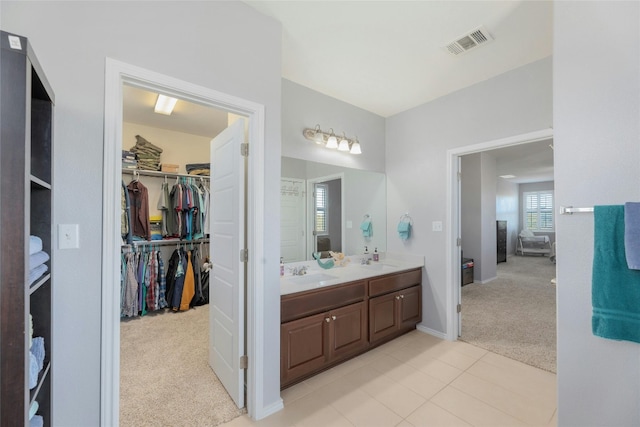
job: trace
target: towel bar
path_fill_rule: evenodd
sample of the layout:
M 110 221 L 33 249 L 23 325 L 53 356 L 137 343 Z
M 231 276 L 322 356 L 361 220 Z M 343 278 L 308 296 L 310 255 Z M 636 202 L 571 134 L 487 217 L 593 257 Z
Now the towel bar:
M 587 213 L 591 212 L 591 214 L 594 210 L 594 208 L 592 207 L 587 207 L 577 208 L 570 206 L 565 207 L 561 206 L 559 211 L 560 215 L 578 213 Z

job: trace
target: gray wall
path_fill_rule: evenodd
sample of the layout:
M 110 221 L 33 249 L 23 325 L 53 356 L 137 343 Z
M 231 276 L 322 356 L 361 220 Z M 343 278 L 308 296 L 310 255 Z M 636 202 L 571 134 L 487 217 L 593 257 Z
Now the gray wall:
M 386 131 L 386 161 L 388 204 L 388 219 L 398 218 L 401 212 L 409 212 L 414 220 L 413 237 L 404 243 L 393 233 L 396 223 L 390 219 L 388 227 L 388 250 L 424 254 L 426 262 L 425 274 L 423 278 L 423 326 L 440 333 L 446 332 L 446 297 L 447 293 L 445 239 L 448 231 L 432 232 L 431 221 L 445 221 L 447 196 L 446 152 L 452 149 L 552 127 L 552 61 L 549 57 L 456 92 L 389 118 Z M 459 124 L 460 117 L 464 117 L 464 125 Z M 495 213 L 495 197 L 492 207 Z
M 497 182 L 496 199 L 496 220 L 503 220 L 507 221 L 507 255 L 515 253 L 518 231 L 520 228 L 520 219 L 518 207 L 520 205 L 519 200 L 519 192 L 518 194 L 519 185 L 503 179 L 498 178 Z
M 554 130 L 555 199 L 557 205 L 584 207 L 607 204 L 619 204 L 640 199 L 640 50 L 640 2 L 570 2 L 554 1 L 554 63 L 553 72 L 554 94 Z M 557 224 L 558 396 L 558 426 L 640 426 L 640 344 L 595 338 L 591 332 L 591 277 L 593 253 L 593 214 L 558 215 Z M 598 34 L 586 42 L 584 34 Z
M 100 373 L 103 140 L 104 122 L 105 57 L 111 58 L 259 103 L 266 106 L 265 188 L 264 277 L 258 278 L 259 286 L 264 286 L 265 326 L 265 362 L 261 405 L 268 406 L 279 402 L 279 282 L 278 278 L 279 228 L 281 53 L 281 26 L 240 2 L 120 2 L 13 2 L 1 1 L 1 25 L 4 30 L 28 37 L 56 94 L 54 174 L 54 223 L 79 224 L 80 250 L 52 251 L 55 262 L 53 294 L 54 347 L 53 382 L 54 426 L 99 426 L 100 408 Z M 170 22 L 166 32 L 158 29 Z
M 385 168 L 385 118 L 312 90 L 283 78 L 282 85 L 282 155 L 289 157 L 358 169 L 383 172 Z M 304 138 L 302 134 L 304 128 L 314 128 L 318 123 L 326 133 L 332 128 L 337 136 L 345 132 L 348 138 L 358 137 L 363 154 L 355 155 L 328 149 Z

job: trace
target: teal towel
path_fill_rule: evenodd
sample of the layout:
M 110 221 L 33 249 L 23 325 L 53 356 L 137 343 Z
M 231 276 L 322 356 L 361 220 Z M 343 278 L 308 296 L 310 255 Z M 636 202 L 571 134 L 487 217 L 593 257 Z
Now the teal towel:
M 361 223 L 360 227 L 361 231 L 362 229 L 363 237 L 371 237 L 372 235 L 372 225 L 370 219 L 366 219 Z
M 411 225 L 410 222 L 406 221 L 401 221 L 398 225 L 397 229 L 399 236 L 402 240 L 407 240 L 410 236 L 411 229 Z
M 592 330 L 594 335 L 610 339 L 631 341 L 640 343 L 640 271 L 628 269 L 626 261 L 624 240 L 625 232 L 624 206 L 594 206 L 594 252 L 592 282 L 592 303 L 593 307 Z

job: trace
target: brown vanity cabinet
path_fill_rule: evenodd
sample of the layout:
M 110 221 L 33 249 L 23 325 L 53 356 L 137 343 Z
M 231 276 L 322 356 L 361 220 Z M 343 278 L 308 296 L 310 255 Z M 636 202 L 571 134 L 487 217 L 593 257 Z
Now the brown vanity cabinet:
M 281 296 L 281 389 L 289 386 L 358 354 L 365 352 L 373 345 L 379 344 L 414 328 L 421 320 L 421 268 L 409 271 L 398 273 L 286 295 Z
M 415 270 L 401 273 L 370 280 L 369 285 L 369 340 L 371 344 L 377 344 L 414 328 L 421 320 L 421 270 Z

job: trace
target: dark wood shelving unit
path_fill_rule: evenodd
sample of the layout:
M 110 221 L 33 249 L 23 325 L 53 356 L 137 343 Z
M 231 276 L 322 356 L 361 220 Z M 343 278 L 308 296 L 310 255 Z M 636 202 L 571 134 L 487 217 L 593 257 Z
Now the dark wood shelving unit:
M 52 175 L 54 94 L 27 39 L 21 36 L 0 31 L 0 234 L 0 426 L 29 425 L 29 410 L 34 401 L 38 402 L 37 414 L 43 417 L 44 426 L 51 426 L 52 364 L 52 286 L 53 274 L 52 237 L 52 204 L 53 192 Z M 33 283 L 29 284 L 29 248 L 30 234 L 42 239 L 42 250 L 49 254 L 48 271 Z M 29 388 L 30 342 L 30 313 L 33 319 L 33 337 L 44 337 L 45 359 L 34 388 Z

